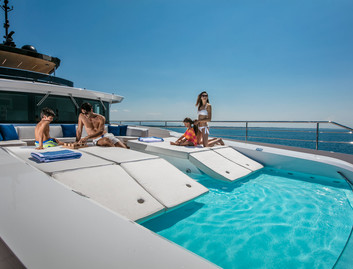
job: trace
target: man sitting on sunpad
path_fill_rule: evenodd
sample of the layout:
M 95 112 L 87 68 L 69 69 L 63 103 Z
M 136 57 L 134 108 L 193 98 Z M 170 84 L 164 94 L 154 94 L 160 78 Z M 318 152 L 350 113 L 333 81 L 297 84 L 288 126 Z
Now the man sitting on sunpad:
M 55 116 L 55 113 L 49 108 L 43 108 L 41 114 L 41 121 L 36 125 L 35 130 L 35 145 L 37 150 L 42 149 L 50 147 L 53 147 L 64 144 L 61 142 L 57 139 L 55 138 L 51 138 L 49 132 L 49 125 L 53 120 Z
M 93 139 L 93 144 L 98 146 L 113 147 L 120 147 L 127 148 L 125 144 L 123 143 L 111 133 L 107 133 L 104 128 L 105 124 L 105 117 L 101 115 L 97 114 L 92 111 L 92 105 L 89 103 L 83 103 L 81 106 L 81 112 L 79 116 L 78 122 L 78 126 L 76 136 L 76 141 L 82 143 L 86 143 L 88 139 Z M 88 135 L 81 139 L 83 126 L 84 126 L 86 131 Z

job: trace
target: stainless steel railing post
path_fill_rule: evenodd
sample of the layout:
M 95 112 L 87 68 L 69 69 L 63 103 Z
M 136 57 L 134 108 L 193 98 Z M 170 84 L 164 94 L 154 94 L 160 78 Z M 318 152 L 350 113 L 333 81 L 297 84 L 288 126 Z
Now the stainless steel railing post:
M 248 122 L 246 122 L 246 132 L 245 141 L 249 140 L 248 139 Z
M 316 129 L 316 150 L 318 150 L 319 146 L 319 122 L 315 123 L 317 124 Z

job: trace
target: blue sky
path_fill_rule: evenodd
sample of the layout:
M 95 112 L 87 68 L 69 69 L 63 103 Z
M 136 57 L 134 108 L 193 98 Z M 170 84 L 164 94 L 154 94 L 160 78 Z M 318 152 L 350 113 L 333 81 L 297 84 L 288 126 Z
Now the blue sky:
M 15 7 L 10 14 L 10 29 L 15 31 L 14 40 L 19 47 L 25 44 L 32 44 L 42 53 L 58 57 L 63 61 L 56 75 L 74 81 L 74 86 L 122 95 L 126 99 L 120 104 L 112 106 L 111 119 L 182 119 L 187 116 L 196 118 L 195 102 L 198 93 L 203 90 L 208 91 L 213 109 L 213 120 L 332 120 L 353 127 L 353 0 L 253 0 L 233 1 L 217 0 L 212 1 L 178 0 L 129 0 L 73 1 L 17 0 L 9 3 Z

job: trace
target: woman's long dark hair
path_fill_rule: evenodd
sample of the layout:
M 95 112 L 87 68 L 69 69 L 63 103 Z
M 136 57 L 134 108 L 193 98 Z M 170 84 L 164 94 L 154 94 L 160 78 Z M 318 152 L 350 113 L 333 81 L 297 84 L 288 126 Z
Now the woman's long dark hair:
M 183 122 L 187 122 L 191 124 L 191 126 L 194 130 L 194 131 L 197 136 L 198 130 L 198 129 L 196 125 L 194 125 L 194 121 L 187 117 L 187 118 L 184 119 Z
M 201 105 L 202 107 L 201 95 L 205 93 L 208 94 L 206 93 L 208 92 L 204 91 L 202 92 L 198 95 L 196 105 L 194 106 L 198 106 L 198 110 L 200 110 Z M 207 103 L 209 103 L 209 99 L 207 97 Z

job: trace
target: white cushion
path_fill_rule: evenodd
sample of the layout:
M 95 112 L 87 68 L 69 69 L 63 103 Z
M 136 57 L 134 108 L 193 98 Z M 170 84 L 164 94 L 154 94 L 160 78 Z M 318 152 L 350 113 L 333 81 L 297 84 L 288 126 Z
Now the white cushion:
M 17 126 L 17 132 L 20 140 L 21 139 L 33 139 L 34 141 L 35 135 L 35 126 Z
M 170 145 L 171 141 L 175 142 L 178 138 L 171 137 L 169 138 L 164 138 L 164 142 L 155 142 L 151 143 L 145 142 L 141 142 L 137 140 L 129 141 L 127 142 L 128 146 L 132 149 L 136 149 L 136 150 L 149 152 L 153 153 L 162 154 L 169 156 L 186 159 L 188 159 L 189 154 L 191 153 L 203 151 L 210 151 L 210 148 L 205 148 L 199 145 L 195 147 L 193 146 L 180 146 Z
M 61 142 L 65 142 L 63 143 L 68 142 L 75 142 L 76 140 L 76 138 L 74 137 L 58 137 L 60 138 L 56 138 Z
M 263 165 L 251 159 L 234 149 L 229 147 L 224 147 L 226 148 L 222 148 L 214 149 L 215 152 L 236 163 L 244 167 L 253 171 L 259 170 L 259 169 L 263 168 Z
M 53 175 L 55 179 L 104 206 L 134 221 L 143 219 L 147 217 L 163 211 L 164 207 L 146 191 L 141 186 L 118 165 L 110 165 L 112 166 L 107 166 L 83 169 L 72 171 L 57 173 Z
M 237 164 L 227 159 L 214 151 L 210 150 L 211 151 L 198 152 L 190 154 L 189 159 L 192 163 L 202 171 L 210 176 L 221 180 L 228 181 L 234 181 L 251 173 L 252 171 Z
M 9 140 L 7 141 L 0 141 L 0 146 L 26 146 L 27 144 L 26 142 L 19 140 Z
M 148 129 L 144 128 L 129 126 L 128 125 L 126 135 L 128 136 L 143 137 L 147 137 L 148 135 Z
M 116 137 L 120 140 L 124 142 L 125 143 L 126 143 L 130 140 L 137 140 L 137 137 L 135 136 L 114 136 Z
M 28 147 L 10 147 L 6 149 L 11 152 L 15 155 L 24 160 L 29 164 L 35 167 L 44 172 L 51 174 L 57 172 L 81 168 L 93 167 L 105 165 L 109 165 L 113 164 L 112 162 L 99 158 L 83 152 L 81 158 L 77 159 L 68 160 L 46 163 L 38 163 L 35 159 L 31 157 L 30 152 L 36 152 L 35 147 L 31 147 L 27 146 Z M 46 151 L 56 151 L 66 149 L 61 147 L 51 147 L 41 151 L 41 152 Z
M 135 162 L 131 162 L 120 164 L 139 184 L 161 203 L 168 208 L 172 208 L 186 202 L 196 198 L 201 195 L 208 192 L 209 190 L 176 168 L 164 159 L 150 159 L 152 160 L 147 160 Z
M 117 147 L 86 147 L 88 148 L 83 148 L 79 150 L 99 157 L 100 157 L 105 159 L 111 161 L 115 162 L 119 164 L 127 162 L 136 161 L 137 161 L 160 158 L 159 157 L 152 155 L 128 149 L 121 148 Z
M 62 138 L 63 136 L 62 128 L 61 125 L 50 125 L 50 137 L 57 138 Z

